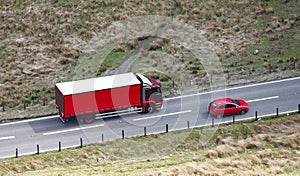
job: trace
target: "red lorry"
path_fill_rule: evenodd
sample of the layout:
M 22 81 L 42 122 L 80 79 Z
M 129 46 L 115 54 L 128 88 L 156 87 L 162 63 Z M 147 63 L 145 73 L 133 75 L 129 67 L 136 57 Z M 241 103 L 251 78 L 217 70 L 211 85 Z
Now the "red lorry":
M 155 79 L 146 77 L 140 74 L 128 73 L 95 78 L 75 81 L 59 83 L 55 84 L 56 107 L 58 111 L 60 119 L 64 122 L 68 121 L 69 118 L 77 117 L 80 122 L 89 123 L 93 122 L 96 119 L 114 116 L 124 114 L 129 114 L 135 112 L 140 112 L 149 113 L 162 108 L 163 102 L 162 94 L 160 84 Z

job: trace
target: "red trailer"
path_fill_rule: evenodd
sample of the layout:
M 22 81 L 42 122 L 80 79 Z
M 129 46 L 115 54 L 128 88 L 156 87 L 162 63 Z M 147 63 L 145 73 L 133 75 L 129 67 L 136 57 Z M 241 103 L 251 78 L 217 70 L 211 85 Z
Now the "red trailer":
M 75 81 L 59 83 L 55 84 L 56 106 L 57 107 L 60 119 L 64 122 L 71 118 L 76 117 L 82 122 L 89 123 L 93 122 L 95 119 L 108 117 L 123 114 L 128 114 L 134 112 L 143 112 L 147 113 L 155 110 L 159 110 L 162 108 L 163 102 L 160 84 L 155 80 L 151 78 L 147 78 L 141 74 L 127 73 L 115 75 L 95 78 Z

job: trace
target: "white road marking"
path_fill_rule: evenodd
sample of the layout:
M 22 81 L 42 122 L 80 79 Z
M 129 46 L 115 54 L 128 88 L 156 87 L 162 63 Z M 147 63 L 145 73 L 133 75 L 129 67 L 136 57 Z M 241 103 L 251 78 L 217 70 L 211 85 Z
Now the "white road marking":
M 26 120 L 22 120 L 14 122 L 11 122 L 0 124 L 0 128 L 2 126 L 12 125 L 14 124 L 25 123 L 32 122 L 42 120 L 56 118 L 60 117 L 57 115 L 50 115 L 52 116 L 47 116 L 43 117 L 30 119 Z
M 279 98 L 279 96 L 271 96 L 273 97 L 268 97 L 264 98 L 256 99 L 245 101 L 249 103 L 252 102 L 262 101 L 266 100 L 275 99 Z
M 162 117 L 168 116 L 181 114 L 186 113 L 192 112 L 192 110 L 185 110 L 187 111 L 183 111 L 171 113 L 159 115 L 146 117 L 143 118 L 133 119 L 133 121 L 138 121 L 150 119 Z
M 300 77 L 293 77 L 295 78 L 290 78 L 286 79 L 278 80 L 267 82 L 252 84 L 241 86 L 233 87 L 219 90 L 215 90 L 204 92 L 194 94 L 184 95 L 176 97 L 165 98 L 164 100 L 169 100 L 181 98 L 189 97 L 193 96 L 202 95 L 213 93 L 225 91 L 232 90 L 240 89 L 245 88 L 258 86 L 263 85 L 277 83 L 282 82 L 295 80 L 300 79 Z
M 9 136 L 5 137 L 0 137 L 0 142 L 2 140 L 6 140 L 13 139 L 16 137 L 14 136 Z
M 69 129 L 65 130 L 55 131 L 44 133 L 43 134 L 44 136 L 56 134 L 70 132 L 81 130 L 87 129 L 100 127 L 104 126 L 104 124 L 100 124 L 100 125 L 89 126 L 85 127 Z

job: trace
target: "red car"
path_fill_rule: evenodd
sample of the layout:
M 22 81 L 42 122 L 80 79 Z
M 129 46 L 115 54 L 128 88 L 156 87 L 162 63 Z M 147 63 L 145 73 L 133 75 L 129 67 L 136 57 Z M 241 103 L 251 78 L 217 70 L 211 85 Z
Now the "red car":
M 249 111 L 248 103 L 241 99 L 222 98 L 212 101 L 209 105 L 208 108 L 209 113 L 213 116 L 215 116 L 219 117 L 233 115 L 240 114 L 244 114 Z

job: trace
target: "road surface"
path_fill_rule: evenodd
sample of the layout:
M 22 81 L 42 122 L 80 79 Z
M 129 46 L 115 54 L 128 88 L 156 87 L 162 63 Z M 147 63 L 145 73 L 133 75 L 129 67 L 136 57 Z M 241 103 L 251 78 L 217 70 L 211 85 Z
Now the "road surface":
M 94 143 L 122 138 L 122 130 L 125 137 L 140 136 L 144 135 L 144 129 L 146 126 L 146 133 L 149 134 L 164 132 L 166 131 L 166 126 L 168 126 L 168 131 L 172 131 L 206 125 L 211 125 L 212 121 L 207 111 L 207 107 L 212 97 L 225 96 L 233 98 L 241 98 L 245 100 L 249 103 L 250 110 L 244 115 L 237 115 L 235 120 L 254 118 L 256 110 L 259 117 L 276 114 L 276 108 L 278 108 L 280 113 L 287 113 L 297 111 L 300 103 L 300 77 L 288 79 L 229 88 L 225 90 L 213 91 L 178 97 L 169 98 L 164 100 L 164 107 L 161 111 L 150 114 L 136 114 L 124 116 L 117 116 L 104 119 L 100 119 L 91 124 L 85 125 L 79 125 L 76 119 L 70 121 L 66 124 L 62 123 L 57 116 L 50 116 L 37 119 L 27 120 L 3 124 L 0 124 L 0 158 L 13 157 L 16 155 L 16 147 L 19 155 L 33 154 L 37 152 L 37 145 L 39 145 L 40 152 L 58 150 L 60 141 L 62 149 L 79 146 L 81 137 L 83 144 Z M 218 122 L 222 123 L 228 121 L 232 121 L 232 117 L 224 117 Z

